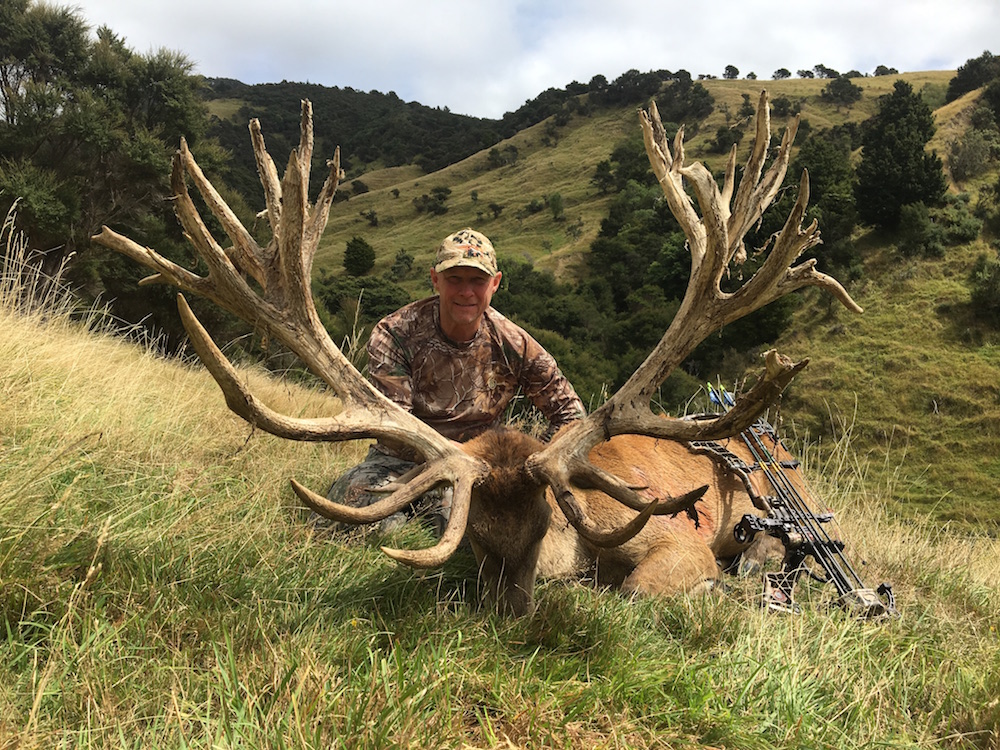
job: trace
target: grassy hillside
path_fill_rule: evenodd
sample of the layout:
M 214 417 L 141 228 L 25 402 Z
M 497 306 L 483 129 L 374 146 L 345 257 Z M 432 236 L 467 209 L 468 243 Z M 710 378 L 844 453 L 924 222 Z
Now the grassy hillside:
M 730 578 L 726 596 L 636 601 L 559 580 L 542 584 L 535 616 L 507 622 L 475 608 L 475 562 L 462 552 L 442 570 L 417 575 L 381 555 L 378 536 L 331 537 L 312 528 L 287 487 L 289 475 L 319 489 L 362 449 L 287 442 L 254 431 L 227 411 L 218 389 L 201 366 L 162 360 L 142 346 L 70 322 L 59 299 L 26 304 L 24 291 L 5 267 L 0 295 L 0 585 L 0 748 L 388 748 L 874 748 L 996 747 L 1000 741 L 1000 649 L 995 628 L 1000 616 L 1000 544 L 984 535 L 961 535 L 926 524 L 900 521 L 885 505 L 887 488 L 868 482 L 866 465 L 846 440 L 804 446 L 809 474 L 840 517 L 849 552 L 868 582 L 893 581 L 903 618 L 882 624 L 854 622 L 830 605 L 830 587 L 802 584 L 802 617 L 769 616 L 756 607 L 760 578 Z M 254 391 L 269 405 L 297 415 L 330 414 L 338 405 L 328 395 L 244 369 Z M 428 543 L 423 530 L 407 526 L 388 541 L 397 546 Z
M 813 364 L 792 386 L 781 410 L 790 433 L 813 440 L 828 439 L 849 423 L 856 451 L 885 457 L 871 464 L 872 479 L 892 485 L 899 511 L 916 517 L 929 513 L 939 520 L 994 525 L 998 519 L 1000 393 L 998 386 L 997 333 L 978 329 L 969 317 L 967 275 L 977 255 L 989 249 L 983 241 L 950 250 L 943 260 L 906 260 L 895 252 L 892 238 L 864 232 L 855 239 L 865 256 L 864 273 L 850 289 L 866 312 L 854 317 L 812 294 L 805 294 L 793 328 L 778 345 L 791 356 L 812 358 Z M 391 170 L 361 176 L 372 190 L 335 206 L 316 267 L 340 273 L 344 247 L 352 236 L 364 237 L 377 251 L 376 274 L 387 268 L 402 247 L 416 256 L 415 271 L 406 284 L 414 297 L 428 292 L 426 273 L 436 244 L 446 233 L 469 224 L 491 236 L 501 253 L 527 259 L 565 279 L 574 279 L 611 201 L 590 182 L 596 166 L 622 140 L 640 133 L 636 113 L 629 109 L 573 118 L 563 127 L 540 123 L 502 144 L 517 147 L 518 163 L 492 170 L 485 152 L 427 176 Z M 849 108 L 832 106 L 819 97 L 827 81 L 803 79 L 779 81 L 703 80 L 716 102 L 715 112 L 687 138 L 687 155 L 720 170 L 723 157 L 708 150 L 716 129 L 732 121 L 747 93 L 754 101 L 765 86 L 773 99 L 784 96 L 801 107 L 801 117 L 814 130 L 868 118 L 877 110 L 877 96 L 891 92 L 896 75 L 854 80 L 864 91 L 863 99 Z M 943 155 L 949 143 L 966 127 L 971 94 L 945 107 L 944 96 L 952 71 L 934 71 L 902 75 L 934 107 L 939 129 L 930 146 Z M 437 187 L 451 189 L 446 215 L 418 214 L 411 200 Z M 517 216 L 527 204 L 557 192 L 564 198 L 566 222 L 556 222 L 548 210 Z M 487 207 L 492 202 L 506 207 L 496 219 Z M 374 210 L 379 227 L 372 227 L 364 216 Z M 786 123 L 775 117 L 771 128 L 776 131 Z M 960 186 L 974 195 L 978 184 Z
M 487 151 L 427 176 L 393 170 L 359 176 L 372 190 L 335 207 L 316 266 L 339 270 L 346 241 L 357 234 L 376 247 L 381 263 L 376 270 L 388 266 L 399 247 L 407 249 L 426 267 L 439 240 L 453 229 L 472 224 L 491 236 L 500 251 L 529 257 L 540 267 L 572 273 L 574 259 L 587 250 L 605 216 L 609 199 L 590 182 L 599 161 L 607 159 L 620 140 L 639 136 L 638 116 L 633 109 L 604 111 L 589 117 L 575 115 L 565 127 L 542 122 L 497 145 L 499 149 L 512 144 L 519 152 L 515 165 L 490 170 Z M 720 170 L 726 157 L 709 152 L 708 145 L 718 127 L 731 123 L 747 93 L 755 104 L 762 88 L 766 88 L 773 99 L 783 96 L 802 104 L 801 117 L 818 130 L 848 121 L 864 121 L 876 111 L 876 98 L 891 91 L 895 76 L 854 80 L 866 91 L 862 100 L 847 110 L 821 101 L 820 93 L 828 81 L 813 79 L 790 79 L 782 81 L 710 80 L 700 82 L 715 97 L 715 111 L 686 139 L 688 159 L 699 159 Z M 930 101 L 942 105 L 951 72 L 910 73 L 903 77 Z M 418 215 L 411 200 L 430 191 L 437 186 L 451 189 L 447 215 L 440 216 Z M 555 192 L 563 196 L 567 220 L 564 225 L 554 221 L 549 210 L 519 219 L 516 212 L 534 199 L 542 200 Z M 372 228 L 363 215 L 375 209 L 380 225 Z M 490 202 L 505 206 L 503 213 L 496 219 L 488 209 Z M 567 232 L 567 225 L 581 224 L 578 237 Z M 774 117 L 774 131 L 787 123 Z

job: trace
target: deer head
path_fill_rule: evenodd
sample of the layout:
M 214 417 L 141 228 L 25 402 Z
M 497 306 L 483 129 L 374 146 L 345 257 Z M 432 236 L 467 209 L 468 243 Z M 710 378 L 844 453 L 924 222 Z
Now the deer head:
M 142 283 L 167 283 L 208 298 L 284 344 L 343 400 L 344 410 L 336 416 L 314 419 L 294 418 L 277 413 L 255 399 L 179 294 L 180 315 L 197 353 L 220 386 L 230 409 L 252 424 L 275 435 L 293 440 L 338 441 L 373 438 L 409 446 L 425 459 L 414 471 L 396 481 L 385 498 L 363 509 L 338 505 L 292 480 L 292 487 L 303 502 L 324 516 L 347 523 L 371 523 L 395 513 L 432 488 L 445 483 L 453 487 L 453 510 L 441 540 L 425 550 L 382 549 L 388 556 L 415 568 L 437 567 L 452 555 L 467 532 L 479 559 L 485 590 L 505 609 L 520 615 L 531 609 L 535 559 L 548 522 L 545 488 L 550 488 L 560 509 L 582 538 L 597 546 L 617 546 L 639 532 L 652 513 L 673 513 L 690 506 L 705 489 L 648 503 L 617 477 L 590 463 L 587 454 L 593 446 L 615 434 L 634 433 L 689 441 L 732 435 L 747 427 L 803 366 L 770 352 L 760 381 L 724 417 L 696 422 L 653 416 L 648 401 L 667 375 L 712 331 L 794 290 L 813 284 L 828 289 L 851 309 L 860 310 L 836 281 L 815 271 L 812 261 L 790 266 L 802 251 L 820 242 L 815 222 L 804 231 L 800 226 L 808 197 L 808 179 L 804 173 L 795 206 L 760 271 L 733 294 L 721 291 L 720 281 L 730 264 L 742 260 L 744 235 L 773 199 L 784 176 L 795 127 L 789 129 L 773 164 L 762 177 L 769 136 L 767 97 L 762 92 L 757 121 L 757 140 L 734 200 L 735 147 L 722 192 L 702 164 L 684 165 L 682 133 L 678 134 L 672 155 L 654 105 L 640 115 L 647 151 L 670 206 L 688 238 L 692 256 L 692 277 L 678 314 L 655 349 L 619 392 L 590 416 L 564 428 L 548 445 L 521 440 L 504 451 L 509 461 L 498 461 L 496 446 L 477 439 L 460 448 L 386 398 L 358 373 L 330 338 L 316 313 L 310 287 L 312 263 L 342 174 L 337 150 L 315 206 L 307 201 L 313 138 L 311 104 L 302 102 L 299 146 L 292 152 L 281 181 L 264 144 L 258 120 L 250 121 L 250 131 L 273 238 L 264 248 L 257 243 L 202 173 L 183 139 L 173 161 L 172 180 L 176 215 L 209 273 L 201 276 L 105 227 L 93 240 L 154 270 Z M 573 487 L 598 489 L 637 512 L 622 528 L 606 529 L 592 521 Z M 190 179 L 231 242 L 224 249 L 208 230 L 187 190 Z M 530 518 L 510 513 L 512 490 Z M 702 213 L 700 218 L 682 186 L 689 180 Z

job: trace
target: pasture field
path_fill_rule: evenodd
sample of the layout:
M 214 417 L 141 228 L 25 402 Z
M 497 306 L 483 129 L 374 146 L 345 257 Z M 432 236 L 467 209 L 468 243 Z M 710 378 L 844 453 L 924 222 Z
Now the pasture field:
M 837 513 L 851 555 L 869 582 L 892 581 L 903 617 L 884 623 L 856 622 L 831 605 L 829 587 L 803 584 L 801 617 L 770 615 L 757 607 L 760 579 L 728 578 L 729 591 L 713 597 L 639 601 L 564 580 L 542 583 L 534 616 L 504 620 L 476 606 L 475 561 L 460 553 L 443 570 L 419 575 L 382 556 L 379 536 L 359 531 L 338 538 L 312 526 L 287 485 L 289 476 L 319 490 L 365 448 L 291 443 L 257 432 L 228 412 L 215 384 L 199 364 L 165 361 L 151 346 L 102 333 L 98 315 L 76 320 L 57 293 L 33 295 L 5 265 L 0 292 L 0 748 L 702 748 L 998 748 L 1000 740 L 1000 543 L 990 536 L 896 515 L 884 500 L 894 493 L 891 471 L 871 472 L 870 460 L 852 453 L 850 423 L 830 442 L 800 448 L 816 490 Z M 323 392 L 245 368 L 256 393 L 272 406 L 300 415 L 329 414 L 338 404 Z M 393 545 L 429 543 L 424 530 L 409 525 L 390 538 Z

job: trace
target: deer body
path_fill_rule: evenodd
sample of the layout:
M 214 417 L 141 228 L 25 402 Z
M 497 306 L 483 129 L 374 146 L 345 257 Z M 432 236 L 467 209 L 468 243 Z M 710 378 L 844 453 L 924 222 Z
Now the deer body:
M 532 609 L 535 578 L 592 578 L 596 583 L 643 595 L 666 595 L 703 592 L 711 589 L 720 576 L 720 562 L 726 567 L 749 546 L 736 540 L 733 529 L 746 513 L 762 514 L 743 480 L 722 461 L 683 442 L 629 434 L 617 436 L 596 446 L 588 456 L 594 465 L 642 489 L 637 491 L 647 502 L 681 496 L 692 486 L 707 482 L 705 493 L 690 503 L 690 512 L 652 516 L 639 532 L 621 544 L 608 548 L 589 542 L 566 517 L 550 488 L 533 480 L 524 465 L 529 457 L 544 446 L 529 436 L 511 431 L 490 431 L 466 444 L 467 453 L 489 462 L 491 470 L 487 478 L 473 491 L 466 532 L 478 561 L 486 599 L 502 610 L 522 615 Z M 577 491 L 594 526 L 611 531 L 629 523 L 636 514 L 598 489 Z M 723 440 L 718 445 L 746 463 L 752 492 L 759 498 L 771 494 L 764 473 L 754 468 L 755 458 L 739 437 Z M 803 497 L 811 497 L 798 470 L 785 469 L 785 476 Z M 782 462 L 790 457 L 779 441 L 769 448 L 773 457 Z
M 733 529 L 745 514 L 762 515 L 741 478 L 717 459 L 682 442 L 625 434 L 596 446 L 589 455 L 594 464 L 641 488 L 638 493 L 649 501 L 665 495 L 678 495 L 700 482 L 709 484 L 705 493 L 694 505 L 692 514 L 654 515 L 637 535 L 618 546 L 605 550 L 590 544 L 576 534 L 550 496 L 552 522 L 542 544 L 538 572 L 543 577 L 573 577 L 591 573 L 599 584 L 619 587 L 628 592 L 655 595 L 701 592 L 711 588 L 720 575 L 720 562 L 726 567 L 749 546 L 736 540 Z M 582 495 L 594 522 L 612 528 L 626 523 L 628 510 L 599 491 L 582 491 Z M 738 436 L 721 442 L 721 446 L 753 467 L 754 456 Z M 760 498 L 772 494 L 762 471 L 751 471 L 748 475 L 754 493 Z M 811 497 L 799 471 L 785 470 L 785 476 L 804 497 Z M 775 458 L 784 461 L 790 456 L 779 442 L 771 450 Z

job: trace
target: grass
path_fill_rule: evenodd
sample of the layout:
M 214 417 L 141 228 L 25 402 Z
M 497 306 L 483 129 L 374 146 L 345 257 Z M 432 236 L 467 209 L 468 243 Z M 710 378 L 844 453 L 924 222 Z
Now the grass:
M 801 451 L 818 492 L 838 513 L 850 554 L 868 582 L 893 581 L 903 618 L 882 624 L 855 622 L 830 605 L 829 586 L 801 585 L 802 617 L 769 616 L 757 607 L 760 579 L 727 579 L 731 591 L 718 597 L 635 600 L 562 580 L 542 583 L 535 615 L 517 621 L 500 619 L 476 607 L 474 560 L 461 552 L 441 570 L 419 575 L 381 555 L 377 534 L 332 537 L 309 524 L 287 487 L 290 475 L 317 489 L 359 456 L 363 446 L 300 445 L 258 433 L 227 412 L 216 386 L 199 365 L 164 361 L 147 346 L 103 334 L 97 315 L 82 324 L 56 286 L 38 293 L 6 264 L 0 302 L 0 630 L 0 748 L 536 748 L 981 748 L 1000 747 L 1000 590 L 1000 541 L 899 516 L 886 501 L 895 490 L 891 473 L 872 472 L 872 457 L 852 451 L 852 423 L 826 443 L 804 443 Z M 243 370 L 256 393 L 273 407 L 299 414 L 331 413 L 338 406 L 328 393 Z M 408 525 L 389 540 L 395 545 L 427 544 L 425 531 Z
M 785 415 L 802 436 L 827 436 L 836 420 L 854 413 L 854 449 L 895 457 L 886 468 L 900 475 L 890 502 L 895 510 L 911 517 L 935 517 L 942 522 L 955 522 L 996 530 L 999 466 L 997 462 L 1000 418 L 1000 392 L 997 387 L 996 333 L 975 326 L 969 311 L 969 293 L 962 274 L 987 247 L 976 242 L 968 247 L 950 249 L 946 259 L 914 261 L 903 258 L 891 246 L 874 251 L 868 259 L 870 281 L 855 288 L 854 297 L 865 309 L 864 315 L 854 315 L 810 296 L 778 348 L 793 357 L 810 357 L 811 363 L 792 385 L 785 399 Z

